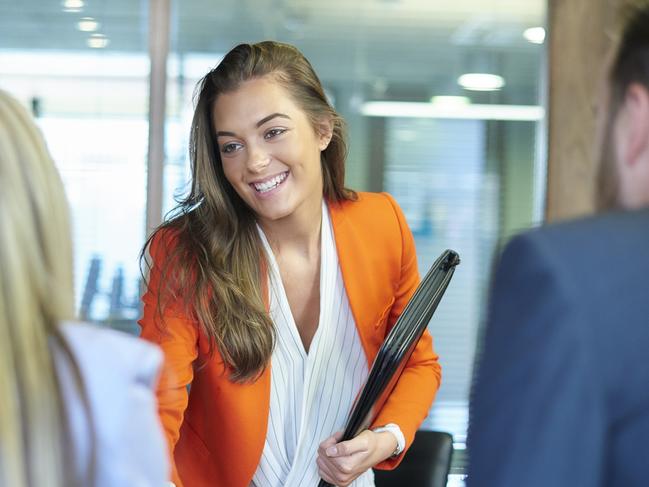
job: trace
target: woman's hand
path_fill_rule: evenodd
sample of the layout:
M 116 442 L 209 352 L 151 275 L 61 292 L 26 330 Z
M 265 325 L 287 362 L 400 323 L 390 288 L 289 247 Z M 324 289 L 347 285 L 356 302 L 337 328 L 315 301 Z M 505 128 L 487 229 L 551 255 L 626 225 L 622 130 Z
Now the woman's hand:
M 325 440 L 319 445 L 317 464 L 321 478 L 333 485 L 346 487 L 367 470 L 391 456 L 397 447 L 397 441 L 394 435 L 389 432 L 376 433 L 370 430 L 365 430 L 352 440 L 344 441 L 339 443 L 342 433 L 338 432 Z

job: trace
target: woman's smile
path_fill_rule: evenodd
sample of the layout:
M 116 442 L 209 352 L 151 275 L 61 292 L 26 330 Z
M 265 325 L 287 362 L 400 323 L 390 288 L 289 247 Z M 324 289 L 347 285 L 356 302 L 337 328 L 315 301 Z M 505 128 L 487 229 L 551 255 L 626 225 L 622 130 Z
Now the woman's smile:
M 283 184 L 289 176 L 290 171 L 286 171 L 281 173 L 262 180 L 255 181 L 249 184 L 255 191 L 259 195 L 257 196 L 265 197 L 275 193 Z

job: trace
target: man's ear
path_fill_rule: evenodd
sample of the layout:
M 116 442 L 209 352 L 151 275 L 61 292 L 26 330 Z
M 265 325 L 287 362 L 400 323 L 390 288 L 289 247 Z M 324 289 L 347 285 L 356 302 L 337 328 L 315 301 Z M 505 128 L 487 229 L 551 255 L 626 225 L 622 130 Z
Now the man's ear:
M 333 121 L 330 117 L 322 118 L 318 123 L 317 127 L 317 132 L 319 143 L 320 152 L 321 151 L 325 150 L 328 146 L 332 138 L 334 126 Z
M 640 162 L 644 162 L 649 164 L 649 89 L 639 83 L 632 83 L 629 87 L 626 94 L 624 104 L 624 109 L 626 113 L 627 122 L 624 127 L 626 142 L 625 146 L 624 162 L 630 165 L 634 165 Z

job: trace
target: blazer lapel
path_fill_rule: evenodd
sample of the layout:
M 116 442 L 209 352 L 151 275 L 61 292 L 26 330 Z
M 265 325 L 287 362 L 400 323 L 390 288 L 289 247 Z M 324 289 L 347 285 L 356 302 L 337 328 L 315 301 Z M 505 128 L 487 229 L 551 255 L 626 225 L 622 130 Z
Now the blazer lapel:
M 339 263 L 345 288 L 358 331 L 369 362 L 370 358 L 370 352 L 373 347 L 368 347 L 368 337 L 373 329 L 372 317 L 373 304 L 371 294 L 365 292 L 367 285 L 367 279 L 372 277 L 371 260 L 365 252 L 368 239 L 352 222 L 344 210 L 346 202 L 328 204 L 334 235 Z

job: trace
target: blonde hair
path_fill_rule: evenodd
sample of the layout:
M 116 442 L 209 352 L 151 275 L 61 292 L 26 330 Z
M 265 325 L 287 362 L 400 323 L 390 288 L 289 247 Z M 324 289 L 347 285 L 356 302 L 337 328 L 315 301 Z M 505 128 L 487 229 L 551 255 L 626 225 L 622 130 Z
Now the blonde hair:
M 50 347 L 53 342 L 62 348 L 71 361 L 71 355 L 59 332 L 58 323 L 73 316 L 72 258 L 67 205 L 62 184 L 40 133 L 27 111 L 5 92 L 0 91 L 0 487 L 57 486 L 71 485 L 68 452 L 67 423 Z

